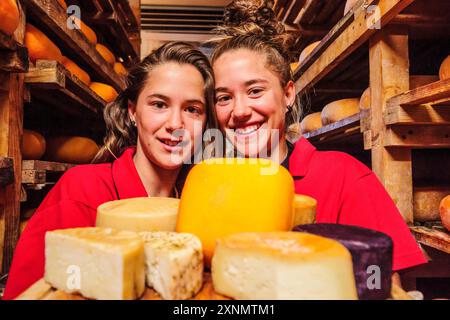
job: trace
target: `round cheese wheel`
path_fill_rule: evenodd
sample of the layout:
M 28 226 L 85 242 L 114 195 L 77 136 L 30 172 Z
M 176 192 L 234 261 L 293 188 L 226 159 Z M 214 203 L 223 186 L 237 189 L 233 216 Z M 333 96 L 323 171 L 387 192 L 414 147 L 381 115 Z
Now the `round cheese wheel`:
M 370 109 L 371 104 L 371 100 L 370 87 L 363 92 L 363 93 L 360 99 L 359 104 L 359 109 L 361 110 Z
M 107 63 L 114 65 L 116 61 L 114 54 L 106 47 L 105 46 L 101 44 L 97 44 L 96 47 L 97 50 Z
M 299 63 L 297 62 L 292 62 L 294 63 L 290 63 L 290 67 L 292 72 L 294 72 L 296 70 L 299 65 Z
M 118 95 L 117 91 L 111 86 L 108 85 L 103 83 L 93 82 L 90 85 L 90 89 L 92 90 L 104 100 L 108 103 L 109 103 L 115 100 Z
M 19 11 L 16 0 L 0 0 L 0 31 L 8 35 L 12 35 L 19 25 Z
M 297 232 L 252 232 L 232 234 L 218 239 L 217 246 L 212 262 L 212 276 L 215 292 L 235 299 L 244 300 L 357 300 L 357 294 L 354 277 L 352 270 L 352 258 L 349 251 L 337 241 L 316 235 Z
M 390 297 L 392 268 L 393 243 L 390 237 L 383 233 L 355 226 L 321 223 L 298 226 L 293 229 L 296 231 L 305 232 L 337 240 L 349 250 L 352 256 L 353 264 L 353 271 L 358 292 L 359 299 L 371 299 L 382 300 Z M 374 274 L 378 277 L 379 287 L 374 287 Z M 378 269 L 372 269 L 375 265 Z
M 305 195 L 295 194 L 294 199 L 293 205 L 294 213 L 294 226 L 306 224 L 311 224 L 315 222 L 316 216 L 317 200 L 311 197 Z
M 73 19 L 74 23 L 74 24 L 79 25 L 80 31 L 87 39 L 90 44 L 95 45 L 97 44 L 97 36 L 95 32 L 88 26 L 82 21 L 76 17 L 75 16 L 71 16 L 70 19 Z
M 312 52 L 320 43 L 322 41 L 317 41 L 315 42 L 314 42 L 309 45 L 303 50 L 302 51 L 299 57 L 299 65 L 301 65 Z
M 344 12 L 344 16 L 356 5 L 359 0 L 347 0 L 345 5 Z
M 60 5 L 61 5 L 66 11 L 68 7 L 67 6 L 66 2 L 63 0 L 57 0 Z
M 63 64 L 66 68 L 69 71 L 74 75 L 87 86 L 89 86 L 91 82 L 90 76 L 76 64 L 71 60 L 66 57 L 63 57 Z
M 47 151 L 45 155 L 45 158 L 50 161 L 78 164 L 89 163 L 97 153 L 99 149 L 98 145 L 92 140 L 86 137 L 72 136 L 59 136 L 57 137 L 52 137 L 47 139 Z
M 450 187 L 442 186 L 433 186 L 429 187 L 415 187 L 413 194 L 413 210 L 414 220 L 422 222 L 429 221 L 440 220 L 439 209 L 439 205 L 441 201 L 446 195 L 450 194 Z
M 449 79 L 450 77 L 450 54 L 442 63 L 440 67 L 439 74 L 440 81 L 441 80 Z
M 96 227 L 107 227 L 122 230 L 126 230 L 138 232 L 155 231 L 175 231 L 179 204 L 180 199 L 160 197 L 143 197 L 139 198 L 135 198 L 112 201 L 104 203 L 97 208 Z
M 25 160 L 38 160 L 44 155 L 46 148 L 46 141 L 44 137 L 39 133 L 35 131 L 31 130 L 23 129 L 22 144 L 21 148 L 22 152 L 22 158 Z
M 323 109 L 321 114 L 322 124 L 324 126 L 338 121 L 351 116 L 359 112 L 359 99 L 355 98 L 351 98 L 349 99 L 344 99 L 332 102 L 326 105 Z
M 303 134 L 309 132 L 314 131 L 322 127 L 321 112 L 317 112 L 307 115 L 301 122 L 301 131 Z
M 34 62 L 39 59 L 46 60 L 54 60 L 62 63 L 63 57 L 59 48 L 42 32 L 35 27 L 28 23 L 26 26 L 25 40 L 25 44 L 28 50 L 29 55 L 30 59 Z
M 114 71 L 118 74 L 123 76 L 127 76 L 128 72 L 127 70 L 122 63 L 118 62 L 117 61 L 114 65 Z
M 440 215 L 443 226 L 449 231 L 450 231 L 450 195 L 447 195 L 440 203 Z
M 188 174 L 181 196 L 176 231 L 191 233 L 197 236 L 202 242 L 206 264 L 208 265 L 212 257 L 217 239 L 232 233 L 252 231 L 286 231 L 291 230 L 293 223 L 293 203 L 294 193 L 292 177 L 286 169 L 278 164 L 265 159 L 223 159 L 219 158 L 206 160 L 194 166 Z

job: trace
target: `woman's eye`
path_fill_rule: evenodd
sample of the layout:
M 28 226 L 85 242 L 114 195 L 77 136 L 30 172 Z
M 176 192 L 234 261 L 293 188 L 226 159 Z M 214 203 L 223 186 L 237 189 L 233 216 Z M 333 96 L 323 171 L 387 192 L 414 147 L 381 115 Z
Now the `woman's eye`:
M 186 108 L 186 111 L 190 113 L 195 113 L 199 114 L 200 112 L 200 110 L 196 107 L 190 106 Z
M 231 97 L 229 96 L 228 96 L 222 95 L 224 96 L 220 96 L 216 98 L 217 103 L 221 103 L 222 104 L 227 103 L 230 99 L 231 101 Z
M 151 105 L 156 108 L 158 109 L 162 109 L 166 107 L 165 103 L 158 101 L 154 101 L 156 102 L 152 102 Z
M 258 95 L 262 93 L 261 92 L 264 90 L 260 88 L 254 88 L 249 90 L 249 95 L 252 96 Z

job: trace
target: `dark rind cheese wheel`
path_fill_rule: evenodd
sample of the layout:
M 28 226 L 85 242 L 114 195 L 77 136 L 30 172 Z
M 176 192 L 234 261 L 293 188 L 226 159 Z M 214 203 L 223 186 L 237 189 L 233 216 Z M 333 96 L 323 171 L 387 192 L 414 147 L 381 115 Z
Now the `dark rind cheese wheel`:
M 386 234 L 372 230 L 353 226 L 322 223 L 296 226 L 293 231 L 305 232 L 333 239 L 338 241 L 348 249 L 352 255 L 353 267 L 358 294 L 359 299 L 366 300 L 382 300 L 390 298 L 392 269 L 393 247 L 392 239 Z M 369 266 L 375 266 L 379 267 L 380 285 L 378 290 L 376 287 L 376 282 L 373 278 L 378 275 L 374 268 Z

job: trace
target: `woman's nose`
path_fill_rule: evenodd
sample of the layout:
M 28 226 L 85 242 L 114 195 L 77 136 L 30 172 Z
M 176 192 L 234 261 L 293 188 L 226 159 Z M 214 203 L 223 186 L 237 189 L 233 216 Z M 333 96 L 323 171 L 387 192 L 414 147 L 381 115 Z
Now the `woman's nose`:
M 166 123 L 166 129 L 170 132 L 172 132 L 178 129 L 180 129 L 184 128 L 184 126 L 181 114 L 181 110 L 177 110 L 177 108 L 173 108 L 170 113 L 169 117 Z
M 250 106 L 246 103 L 245 99 L 239 99 L 237 98 L 233 107 L 232 115 L 235 120 L 240 121 L 244 121 L 248 119 L 251 115 L 252 114 L 252 110 Z

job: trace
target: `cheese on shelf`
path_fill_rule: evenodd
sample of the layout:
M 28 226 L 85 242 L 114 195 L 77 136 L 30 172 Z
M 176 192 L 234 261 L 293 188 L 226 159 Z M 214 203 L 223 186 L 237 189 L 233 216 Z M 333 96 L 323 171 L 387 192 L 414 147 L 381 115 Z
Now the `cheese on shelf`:
M 413 194 L 413 210 L 414 220 L 422 222 L 429 221 L 440 220 L 439 207 L 441 201 L 446 195 L 450 194 L 450 186 L 429 186 L 427 187 L 414 187 Z
M 117 61 L 114 65 L 114 71 L 118 74 L 123 76 L 127 76 L 128 72 L 127 70 L 122 63 L 118 62 Z
M 108 103 L 113 102 L 118 95 L 117 91 L 113 88 L 113 87 L 103 83 L 96 82 L 92 82 L 89 87 L 92 90 L 99 96 Z
M 147 286 L 153 288 L 163 299 L 170 300 L 180 300 L 189 299 L 196 295 L 201 289 L 203 282 L 203 259 L 201 243 L 199 239 L 192 234 L 169 232 L 144 232 L 140 234 L 145 244 L 146 274 L 146 282 Z
M 449 79 L 450 77 L 450 54 L 442 63 L 440 67 L 439 74 L 440 81 L 441 80 Z
M 305 224 L 310 224 L 315 222 L 316 216 L 317 200 L 311 197 L 305 195 L 295 194 L 294 199 L 293 205 L 294 215 L 294 226 Z
M 68 8 L 66 3 L 65 0 L 57 0 L 60 5 L 66 10 L 68 9 L 66 8 Z
M 293 212 L 294 184 L 290 173 L 283 167 L 269 160 L 261 159 L 230 159 L 212 159 L 206 160 L 194 166 L 189 173 L 181 195 L 176 231 L 181 232 L 192 233 L 201 239 L 205 261 L 208 266 L 213 254 L 217 238 L 238 232 L 277 231 L 284 231 L 291 230 L 293 223 Z
M 137 232 L 150 231 L 175 231 L 179 203 L 179 199 L 160 197 L 144 197 L 140 198 L 135 198 L 112 201 L 104 203 L 97 208 L 96 226 L 101 227 L 108 227 L 123 230 L 128 230 Z
M 8 35 L 12 35 L 19 25 L 19 12 L 16 0 L 0 0 L 0 31 L 1 31 Z
M 105 46 L 101 44 L 97 44 L 96 47 L 96 49 L 105 60 L 107 62 L 112 65 L 114 65 L 116 61 L 114 54 Z
M 63 59 L 63 64 L 68 71 L 72 74 L 74 75 L 82 82 L 87 86 L 89 86 L 91 82 L 90 76 L 76 64 L 73 61 L 68 58 L 64 56 Z
M 306 133 L 311 132 L 317 130 L 322 127 L 321 112 L 317 112 L 309 114 L 301 121 L 301 131 L 302 133 Z
M 450 194 L 445 197 L 444 197 L 440 203 L 440 215 L 443 226 L 449 231 L 450 231 Z
M 45 280 L 54 287 L 67 293 L 79 293 L 86 298 L 112 300 L 123 300 L 138 299 L 145 291 L 145 274 L 144 243 L 140 236 L 134 232 L 124 231 L 117 231 L 112 228 L 78 228 L 50 231 L 45 234 Z
M 359 299 L 372 300 L 383 300 L 390 297 L 391 287 L 392 265 L 393 243 L 390 237 L 383 233 L 354 226 L 322 223 L 298 226 L 293 229 L 299 232 L 305 232 L 339 241 L 343 245 L 350 251 L 353 263 L 353 271 L 357 288 Z
M 331 102 L 324 107 L 322 111 L 321 117 L 323 126 L 339 121 L 343 119 L 351 116 L 359 112 L 359 99 L 355 98 L 351 98 L 349 99 L 343 99 Z
M 91 139 L 85 137 L 71 136 L 57 136 L 55 137 L 51 137 L 47 139 L 47 149 L 45 155 L 45 159 L 51 161 L 78 164 L 89 163 L 97 153 L 99 149 L 98 145 Z
M 35 131 L 31 130 L 24 129 L 23 132 L 21 149 L 22 155 L 23 160 L 39 160 L 44 155 L 46 148 L 46 141 L 44 137 L 39 133 Z
M 353 273 L 351 256 L 347 249 L 337 241 L 310 234 L 293 232 L 269 232 L 265 233 L 240 233 L 220 238 L 212 261 L 212 277 L 215 291 L 223 295 L 238 299 L 265 300 L 291 299 L 302 300 L 335 299 L 339 300 L 350 299 L 357 299 L 357 295 Z
M 371 103 L 371 94 L 370 87 L 368 87 L 363 93 L 360 99 L 359 104 L 359 109 L 361 110 L 370 109 Z
M 317 41 L 312 43 L 303 49 L 299 57 L 299 61 L 298 62 L 300 66 L 306 59 L 314 50 L 320 43 L 322 41 Z
M 60 50 L 46 35 L 31 24 L 26 24 L 26 28 L 25 37 L 24 41 L 27 48 L 30 59 L 34 62 L 39 59 L 46 60 L 54 60 L 62 63 L 63 57 Z

